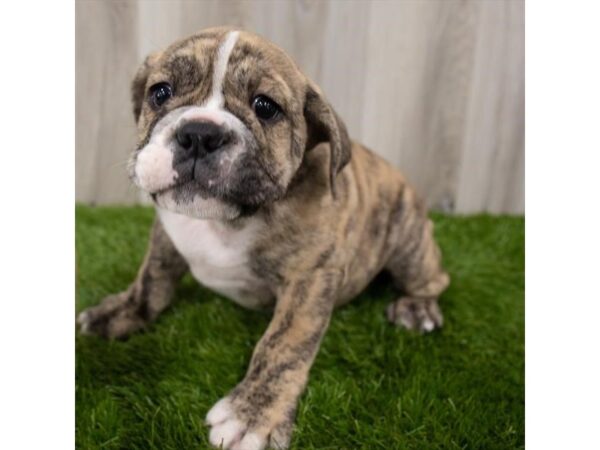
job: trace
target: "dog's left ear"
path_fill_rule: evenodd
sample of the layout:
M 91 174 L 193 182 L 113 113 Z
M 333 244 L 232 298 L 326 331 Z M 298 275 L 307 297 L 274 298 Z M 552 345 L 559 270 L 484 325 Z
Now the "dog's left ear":
M 331 106 L 325 99 L 318 88 L 310 81 L 307 86 L 304 113 L 307 125 L 307 132 L 308 136 L 306 149 L 307 151 L 319 144 L 323 142 L 328 142 L 330 146 L 330 165 L 329 170 L 330 186 L 334 199 L 336 195 L 335 184 L 335 177 L 341 170 L 351 159 L 351 143 L 345 125 Z
M 150 72 L 152 68 L 160 56 L 160 52 L 156 52 L 149 54 L 137 71 L 131 85 L 131 90 L 134 118 L 136 123 L 139 121 L 144 99 L 147 80 Z

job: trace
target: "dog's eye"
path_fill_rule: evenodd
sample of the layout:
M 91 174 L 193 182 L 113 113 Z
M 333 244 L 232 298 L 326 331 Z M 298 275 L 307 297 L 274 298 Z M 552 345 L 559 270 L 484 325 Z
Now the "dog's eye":
M 274 101 L 268 97 L 264 95 L 257 95 L 253 100 L 252 105 L 255 112 L 258 118 L 266 121 L 275 119 L 280 113 L 281 109 L 279 105 Z
M 164 104 L 168 99 L 172 97 L 172 89 L 170 85 L 166 82 L 162 82 L 154 85 L 150 87 L 150 99 L 151 103 L 154 108 L 158 108 Z

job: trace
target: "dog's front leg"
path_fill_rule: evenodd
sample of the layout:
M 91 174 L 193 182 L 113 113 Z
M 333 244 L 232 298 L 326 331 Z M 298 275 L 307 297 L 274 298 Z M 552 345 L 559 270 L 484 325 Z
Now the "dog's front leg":
M 235 450 L 260 450 L 266 447 L 286 449 L 289 445 L 298 399 L 306 384 L 309 371 L 329 323 L 335 300 L 335 293 L 341 278 L 340 271 L 320 271 L 295 280 L 286 284 L 279 293 L 273 318 L 268 328 L 256 347 L 246 376 L 228 396 L 220 400 L 209 412 L 206 421 L 211 428 L 210 441 L 212 445 Z
M 188 265 L 176 249 L 157 218 L 154 223 L 146 256 L 135 280 L 126 291 L 105 297 L 99 305 L 84 310 L 77 318 L 83 334 L 94 334 L 109 338 L 123 338 L 140 329 L 153 320 L 170 304 L 176 284 L 188 269 Z

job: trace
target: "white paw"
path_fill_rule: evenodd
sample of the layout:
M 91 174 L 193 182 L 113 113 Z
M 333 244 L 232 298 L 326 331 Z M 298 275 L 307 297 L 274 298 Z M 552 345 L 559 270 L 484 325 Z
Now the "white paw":
M 425 332 L 430 332 L 434 330 L 435 329 L 435 325 L 434 321 L 429 318 L 425 318 L 421 324 L 421 330 Z
M 91 320 L 90 315 L 88 311 L 84 311 L 79 314 L 77 321 L 80 326 L 80 332 L 83 334 L 89 334 L 90 330 L 90 324 Z
M 443 325 L 443 317 L 436 300 L 405 297 L 397 301 L 390 304 L 387 309 L 387 314 L 388 320 L 395 324 L 400 325 L 410 330 L 415 330 L 424 333 L 430 332 Z
M 232 445 L 232 450 L 261 450 L 265 448 L 266 440 L 257 434 L 255 433 L 247 433 L 242 439 L 242 440 L 233 446 Z
M 212 445 L 218 448 L 233 450 L 264 450 L 266 443 L 266 439 L 253 432 L 247 432 L 248 428 L 246 423 L 237 417 L 232 407 L 230 400 L 226 397 L 218 401 L 207 414 L 206 421 L 211 428 L 209 435 L 209 440 Z

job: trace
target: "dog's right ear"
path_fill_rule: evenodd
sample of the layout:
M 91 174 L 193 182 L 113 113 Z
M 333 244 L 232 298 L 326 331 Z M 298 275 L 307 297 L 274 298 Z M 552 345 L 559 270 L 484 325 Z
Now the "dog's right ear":
M 307 150 L 322 142 L 328 142 L 330 150 L 329 176 L 331 193 L 335 199 L 336 196 L 335 180 L 337 175 L 351 159 L 351 142 L 344 123 L 323 96 L 320 90 L 312 81 L 308 81 L 304 111 L 306 120 L 308 137 L 307 142 Z
M 161 52 L 155 52 L 148 55 L 142 64 L 138 69 L 132 83 L 131 88 L 134 118 L 136 123 L 139 121 L 145 94 L 147 78 L 150 72 L 156 62 L 159 58 Z

